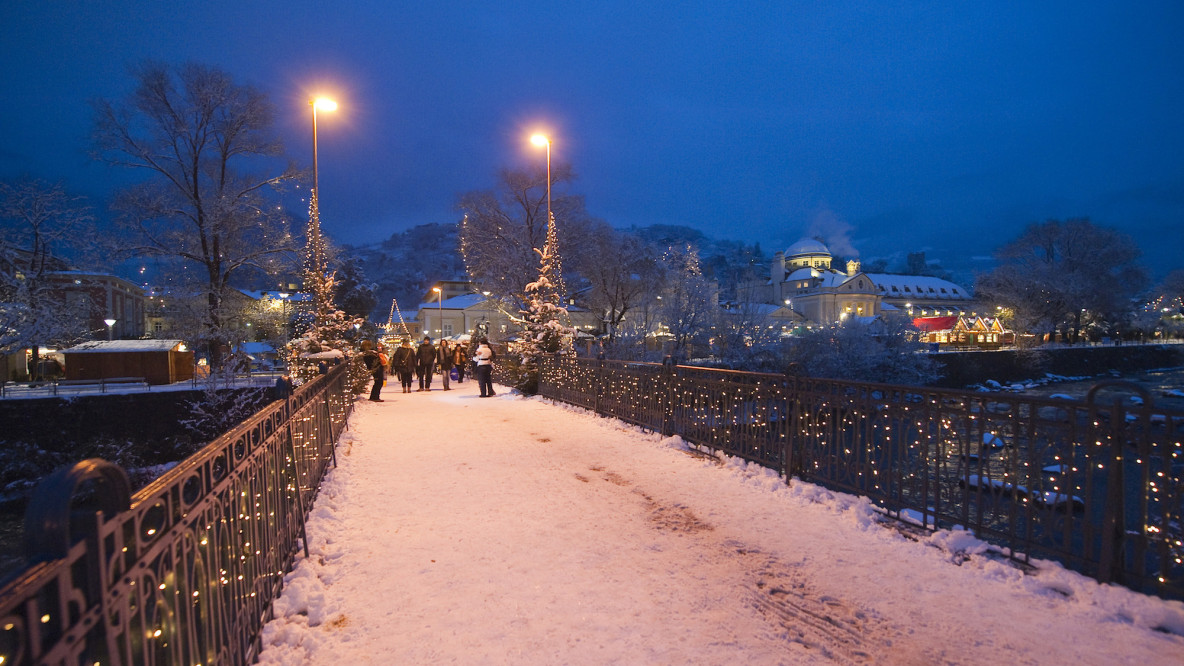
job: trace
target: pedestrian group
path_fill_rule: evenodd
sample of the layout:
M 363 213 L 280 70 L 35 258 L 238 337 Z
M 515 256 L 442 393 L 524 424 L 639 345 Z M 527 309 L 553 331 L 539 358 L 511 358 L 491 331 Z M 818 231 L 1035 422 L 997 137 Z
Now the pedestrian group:
M 383 402 L 380 395 L 388 370 L 391 377 L 398 376 L 403 393 L 412 393 L 413 375 L 418 381 L 416 392 L 430 391 L 434 375 L 440 373 L 443 390 L 450 390 L 451 372 L 456 372 L 455 382 L 464 382 L 467 366 L 471 366 L 471 375 L 476 378 L 480 392 L 480 397 L 491 397 L 495 395 L 492 385 L 492 364 L 496 357 L 486 338 L 479 338 L 476 350 L 470 355 L 467 345 L 461 342 L 451 343 L 447 340 L 440 340 L 439 345 L 434 345 L 430 336 L 425 336 L 418 346 L 413 349 L 410 338 L 402 338 L 400 345 L 388 358 L 384 345 L 365 340 L 361 343 L 361 356 L 363 364 L 374 380 L 369 399 L 375 402 Z

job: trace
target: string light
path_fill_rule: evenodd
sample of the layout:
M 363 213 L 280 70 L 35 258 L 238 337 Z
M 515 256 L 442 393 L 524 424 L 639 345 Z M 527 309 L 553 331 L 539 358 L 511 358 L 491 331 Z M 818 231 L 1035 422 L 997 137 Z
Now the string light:
M 1143 523 L 1127 527 L 1123 537 L 1155 564 L 1144 579 L 1132 568 L 1126 576 L 1184 593 L 1181 456 L 1184 415 L 1171 413 L 1154 421 L 1148 412 L 1112 416 L 1114 427 L 1090 406 L 1019 397 L 1005 397 L 751 373 L 729 373 L 681 367 L 671 372 L 656 364 L 547 359 L 540 380 L 540 393 L 667 434 L 676 434 L 696 448 L 725 453 L 834 488 L 868 496 L 891 516 L 914 507 L 928 515 L 926 526 L 960 526 L 989 541 L 1001 541 L 1008 556 L 1026 563 L 1032 555 L 1047 555 L 1094 574 L 1101 532 L 1095 517 L 1105 509 L 1114 440 L 1120 437 L 1127 457 L 1116 460 L 1127 478 L 1128 514 L 1140 516 Z

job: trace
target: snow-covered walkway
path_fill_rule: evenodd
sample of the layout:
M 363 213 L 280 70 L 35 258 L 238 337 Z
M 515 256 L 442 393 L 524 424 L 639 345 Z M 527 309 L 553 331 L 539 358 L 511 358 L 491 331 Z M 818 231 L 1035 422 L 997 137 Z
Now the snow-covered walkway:
M 1096 583 L 1048 562 L 1029 575 L 989 555 L 984 545 L 964 534 L 943 533 L 919 539 L 878 521 L 868 502 L 795 481 L 791 487 L 761 467 L 689 453 L 677 438 L 664 440 L 613 420 L 503 390 L 493 399 L 479 399 L 469 381 L 450 391 L 402 394 L 388 385 L 384 403 L 359 402 L 339 449 L 339 466 L 328 475 L 308 526 L 311 557 L 297 562 L 264 635 L 263 664 L 803 664 L 1184 664 L 1184 606 Z

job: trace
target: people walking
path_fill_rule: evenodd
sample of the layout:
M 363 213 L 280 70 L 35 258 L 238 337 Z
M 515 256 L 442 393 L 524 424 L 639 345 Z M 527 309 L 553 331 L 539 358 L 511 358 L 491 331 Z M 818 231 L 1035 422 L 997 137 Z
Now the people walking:
M 450 390 L 450 373 L 453 367 L 454 361 L 454 351 L 447 339 L 441 339 L 438 348 L 438 367 L 442 378 L 443 390 Z
M 436 359 L 437 351 L 431 340 L 430 336 L 425 336 L 422 341 L 417 350 L 417 363 L 416 372 L 419 384 L 418 391 L 430 391 L 433 370 Z
M 476 362 L 476 376 L 480 392 L 480 397 L 492 397 L 497 394 L 493 391 L 492 381 L 492 372 L 493 368 L 492 364 L 495 359 L 495 354 L 489 345 L 487 339 L 482 338 L 476 351 L 473 356 Z
M 410 338 L 403 338 L 400 345 L 391 356 L 391 374 L 397 374 L 401 383 L 403 393 L 412 393 L 413 378 L 417 363 L 415 350 L 411 346 Z
M 384 402 L 380 397 L 381 389 L 385 380 L 385 369 L 380 356 L 378 352 L 374 349 L 373 344 L 370 340 L 363 340 L 361 344 L 361 359 L 364 366 L 373 378 L 374 382 L 370 394 L 369 400 L 376 402 Z

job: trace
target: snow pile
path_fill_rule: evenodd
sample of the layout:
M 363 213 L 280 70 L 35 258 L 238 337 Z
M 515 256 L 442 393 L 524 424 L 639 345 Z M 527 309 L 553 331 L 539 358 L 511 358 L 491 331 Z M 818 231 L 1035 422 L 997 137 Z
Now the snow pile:
M 1047 561 L 1022 571 L 966 531 L 923 532 L 889 521 L 867 500 L 796 481 L 788 485 L 771 471 L 738 459 L 706 454 L 676 437 L 665 438 L 572 408 L 500 393 L 495 400 L 478 400 L 471 382 L 446 392 L 386 395 L 386 403 L 360 403 L 308 523 L 310 557 L 299 559 L 263 635 L 262 664 L 626 664 L 977 663 L 1176 664 L 1184 650 L 1184 605 L 1102 585 Z

